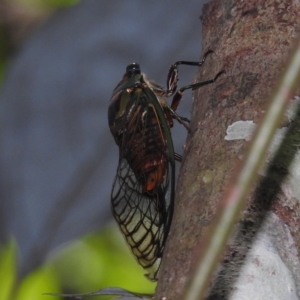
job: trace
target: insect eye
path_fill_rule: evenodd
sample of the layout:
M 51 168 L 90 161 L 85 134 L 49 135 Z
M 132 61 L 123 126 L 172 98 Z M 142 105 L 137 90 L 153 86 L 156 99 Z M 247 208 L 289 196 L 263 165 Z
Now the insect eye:
M 135 63 L 131 63 L 133 64 L 128 65 L 126 69 L 126 74 L 129 78 L 130 77 L 136 74 L 140 74 L 141 73 L 139 64 Z

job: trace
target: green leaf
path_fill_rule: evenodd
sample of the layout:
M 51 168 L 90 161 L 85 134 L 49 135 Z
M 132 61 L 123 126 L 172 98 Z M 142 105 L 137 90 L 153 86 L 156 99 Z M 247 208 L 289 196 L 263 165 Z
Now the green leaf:
M 144 275 L 145 271 L 138 264 L 135 260 L 119 231 L 117 227 L 113 226 L 101 231 L 101 233 L 92 233 L 80 240 L 74 241 L 57 250 L 50 258 L 49 264 L 56 273 L 59 280 L 64 291 L 75 293 L 86 293 L 112 286 L 116 286 L 140 293 L 152 293 L 155 287 L 155 284 L 146 279 Z M 47 293 L 57 293 L 57 290 L 46 290 Z
M 48 291 L 61 291 L 55 275 L 51 268 L 45 267 L 36 270 L 30 273 L 21 283 L 17 292 L 17 294 L 14 300 L 45 300 L 45 296 L 44 293 Z M 58 300 L 63 298 L 57 298 Z
M 57 7 L 61 7 L 70 6 L 75 4 L 79 2 L 79 0 L 43 0 L 44 4 L 49 5 L 47 6 Z
M 0 268 L 1 272 L 0 279 L 0 299 L 5 300 L 6 300 L 10 299 L 12 291 L 16 276 L 16 245 L 15 243 L 12 239 L 9 243 L 2 248 L 0 248 Z

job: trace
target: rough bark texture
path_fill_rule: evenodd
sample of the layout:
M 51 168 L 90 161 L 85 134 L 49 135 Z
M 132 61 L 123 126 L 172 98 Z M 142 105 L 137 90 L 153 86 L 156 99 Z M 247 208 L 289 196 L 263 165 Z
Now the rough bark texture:
M 185 285 L 195 263 L 195 255 L 201 247 L 201 239 L 207 230 L 215 211 L 216 204 L 220 198 L 236 164 L 242 157 L 247 143 L 246 139 L 225 140 L 227 127 L 237 121 L 251 120 L 256 124 L 264 113 L 267 99 L 285 62 L 297 33 L 300 21 L 300 1 L 253 0 L 249 1 L 237 0 L 215 0 L 205 5 L 201 19 L 203 24 L 203 54 L 209 49 L 215 50 L 200 69 L 197 81 L 213 78 L 218 71 L 225 69 L 227 74 L 219 78 L 216 83 L 203 87 L 195 92 L 191 120 L 191 131 L 188 137 L 178 182 L 174 218 L 165 252 L 155 299 L 180 299 Z M 291 174 L 288 168 L 292 157 L 296 155 L 299 137 L 295 132 L 299 131 L 299 120 L 291 123 L 287 120 L 281 126 L 289 126 L 286 147 L 282 147 L 274 160 L 269 162 L 267 173 L 263 174 L 257 188 L 252 193 L 248 201 L 248 206 L 238 224 L 235 236 L 228 247 L 220 273 L 212 285 L 211 299 L 228 299 L 233 289 L 245 260 L 262 229 L 283 263 L 288 269 L 294 281 L 294 292 L 299 296 L 300 287 L 299 268 L 300 238 L 300 202 L 290 185 Z

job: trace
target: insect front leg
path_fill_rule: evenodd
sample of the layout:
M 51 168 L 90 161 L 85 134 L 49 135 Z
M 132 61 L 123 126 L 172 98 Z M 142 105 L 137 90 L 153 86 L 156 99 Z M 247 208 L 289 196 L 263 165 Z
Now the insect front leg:
M 201 82 L 195 83 L 196 84 L 187 85 L 179 89 L 174 96 L 171 104 L 171 108 L 174 110 L 176 110 L 182 97 L 184 91 L 188 89 L 190 89 L 194 90 L 206 85 L 213 83 L 217 80 L 220 75 L 227 73 L 225 72 L 227 71 L 223 70 L 219 72 L 213 79 Z
M 168 97 L 173 95 L 175 92 L 177 88 L 178 78 L 178 66 L 181 65 L 198 66 L 202 66 L 206 59 L 209 54 L 210 54 L 214 52 L 212 50 L 208 50 L 204 55 L 202 60 L 199 62 L 200 61 L 195 62 L 187 61 L 178 61 L 174 64 L 172 64 L 169 70 L 167 78 L 167 87 L 165 91 L 164 92 L 164 96 Z
M 186 118 L 179 116 L 175 111 L 177 108 L 185 90 L 190 89 L 194 90 L 199 88 L 205 85 L 210 84 L 216 81 L 219 76 L 227 72 L 223 71 L 225 70 L 221 70 L 213 79 L 202 82 L 197 83 L 185 86 L 179 89 L 175 94 L 172 101 L 171 106 L 168 106 L 169 111 L 170 111 L 173 118 L 174 118 L 181 124 L 189 131 L 189 126 L 185 123 L 190 123 L 190 120 Z

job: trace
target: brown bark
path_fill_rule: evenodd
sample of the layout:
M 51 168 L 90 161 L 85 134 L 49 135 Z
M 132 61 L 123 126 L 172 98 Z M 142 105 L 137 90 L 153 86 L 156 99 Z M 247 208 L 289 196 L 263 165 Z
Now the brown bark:
M 191 120 L 191 131 L 188 137 L 183 161 L 180 172 L 176 194 L 174 218 L 164 255 L 155 299 L 181 299 L 184 287 L 196 261 L 197 253 L 201 247 L 201 240 L 207 229 L 215 212 L 216 204 L 220 198 L 236 164 L 241 158 L 247 145 L 244 139 L 225 141 L 227 127 L 239 120 L 250 120 L 257 124 L 265 109 L 266 102 L 288 55 L 299 28 L 300 5 L 298 1 L 253 0 L 249 1 L 237 0 L 214 0 L 204 6 L 201 19 L 203 24 L 203 54 L 209 49 L 215 50 L 200 69 L 197 82 L 212 78 L 223 68 L 228 73 L 220 77 L 216 83 L 203 87 L 195 92 Z M 211 299 L 227 299 L 250 248 L 262 226 L 269 236 L 274 236 L 274 241 L 283 261 L 287 265 L 295 279 L 298 296 L 300 289 L 300 280 L 296 270 L 299 266 L 290 257 L 286 247 L 289 242 L 284 228 L 289 231 L 299 259 L 300 247 L 300 201 L 293 195 L 289 198 L 284 188 L 289 175 L 288 166 L 297 150 L 299 123 L 295 121 L 291 124 L 287 121 L 283 126 L 290 125 L 289 132 L 286 143 L 269 167 L 267 174 L 262 175 L 257 187 L 248 199 L 248 208 L 243 213 L 237 227 L 235 238 L 227 249 L 226 257 L 223 261 L 223 270 L 212 286 Z M 228 264 L 234 260 L 234 266 Z

